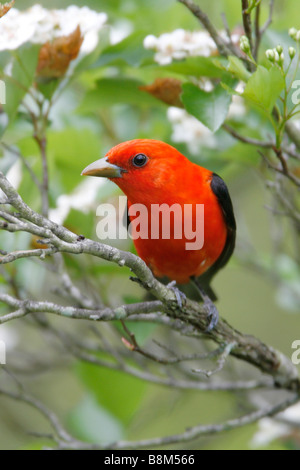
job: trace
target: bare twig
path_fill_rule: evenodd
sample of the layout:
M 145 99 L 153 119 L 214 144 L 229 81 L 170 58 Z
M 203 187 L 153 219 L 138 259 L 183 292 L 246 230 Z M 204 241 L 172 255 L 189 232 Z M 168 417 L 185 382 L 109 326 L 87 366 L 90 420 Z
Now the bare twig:
M 59 449 L 78 450 L 92 450 L 117 449 L 115 450 L 158 447 L 192 441 L 202 436 L 217 434 L 251 424 L 267 416 L 275 416 L 282 411 L 298 402 L 300 396 L 294 394 L 277 404 L 248 414 L 221 424 L 209 425 L 199 425 L 192 427 L 181 433 L 165 437 L 157 438 L 153 438 L 136 441 L 120 441 L 106 445 L 92 444 L 81 441 L 70 435 L 64 428 L 54 413 L 47 408 L 38 400 L 22 391 L 14 392 L 0 388 L 0 395 L 6 396 L 7 398 L 25 403 L 36 410 L 43 415 L 51 426 L 54 432 L 54 436 L 43 433 L 38 436 L 43 437 L 50 437 L 56 444 Z
M 274 151 L 277 157 L 281 164 L 281 166 L 279 167 L 274 165 L 262 152 L 258 151 L 258 152 L 266 163 L 268 167 L 276 172 L 281 174 L 283 175 L 291 181 L 299 188 L 300 188 L 300 179 L 290 172 L 286 161 L 284 157 L 281 149 L 276 149 L 276 147 L 275 146 Z
M 22 250 L 6 254 L 0 258 L 0 264 L 7 264 L 15 261 L 19 259 L 37 257 L 44 260 L 47 256 L 52 255 L 58 251 L 54 246 L 49 248 L 38 249 L 28 250 Z M 8 224 L 5 222 L 0 221 L 0 227 L 8 231 L 20 231 L 16 230 L 17 226 L 12 224 Z
M 215 43 L 219 51 L 220 55 L 227 57 L 229 55 L 233 53 L 237 56 L 237 50 L 232 51 L 231 45 L 226 43 L 222 37 L 221 37 L 216 29 L 210 20 L 206 13 L 203 12 L 201 8 L 190 0 L 177 0 L 186 6 L 201 23 L 211 36 Z
M 114 445 L 107 446 L 111 449 L 129 449 L 145 447 L 150 448 L 154 446 L 164 446 L 177 443 L 188 442 L 203 436 L 211 435 L 221 433 L 228 430 L 239 428 L 243 426 L 251 424 L 267 416 L 273 416 L 293 405 L 299 401 L 299 395 L 293 395 L 277 405 L 268 407 L 268 408 L 250 413 L 239 418 L 234 419 L 221 424 L 203 426 L 201 425 L 190 428 L 183 433 L 163 438 L 148 439 L 137 442 L 124 441 L 120 441 Z
M 38 178 L 28 162 L 24 156 L 22 155 L 20 151 L 15 148 L 11 146 L 6 144 L 5 142 L 1 142 L 1 144 L 5 150 L 6 149 L 8 152 L 12 153 L 18 157 L 22 162 L 25 167 L 29 173 L 32 180 L 35 184 L 42 195 L 42 186 Z
M 269 16 L 267 20 L 264 25 L 260 28 L 260 18 L 261 8 L 261 4 L 260 2 L 256 8 L 255 17 L 255 41 L 254 50 L 253 54 L 255 59 L 257 59 L 260 45 L 262 40 L 262 38 L 265 33 L 271 24 L 273 19 L 273 16 L 275 0 L 270 0 L 269 12 Z
M 255 40 L 254 53 L 254 58 L 257 59 L 260 45 L 262 40 L 262 38 L 265 33 L 271 24 L 273 19 L 273 15 L 275 0 L 270 0 L 269 11 L 269 16 L 267 20 L 264 25 L 260 28 L 260 18 L 261 8 L 261 4 L 260 2 L 256 8 L 255 17 Z
M 188 300 L 182 309 L 178 309 L 173 291 L 157 281 L 143 261 L 134 255 L 81 237 L 41 216 L 28 207 L 4 176 L 0 172 L 0 187 L 7 197 L 17 213 L 4 209 L 0 214 L 4 220 L 4 229 L 23 231 L 37 234 L 48 241 L 49 249 L 62 253 L 80 254 L 84 253 L 111 261 L 122 266 L 128 266 L 144 285 L 158 300 L 153 302 L 126 305 L 113 309 L 107 307 L 94 309 L 58 305 L 51 302 L 22 300 L 0 293 L 0 300 L 14 310 L 0 318 L 0 322 L 15 320 L 29 314 L 50 313 L 73 319 L 81 319 L 95 321 L 105 321 L 136 318 L 144 319 L 148 315 L 157 319 L 166 318 L 171 326 L 180 324 L 180 332 L 184 326 L 202 334 L 206 328 L 206 315 L 199 303 Z M 276 351 L 252 337 L 243 335 L 232 328 L 225 322 L 221 320 L 218 325 L 207 337 L 222 345 L 227 344 L 219 359 L 217 370 L 222 370 L 229 353 L 254 365 L 271 376 L 262 380 L 230 382 L 211 382 L 207 383 L 195 380 L 184 380 L 166 375 L 161 370 L 159 374 L 153 373 L 144 368 L 129 365 L 116 351 L 112 352 L 114 360 L 105 360 L 87 352 L 62 331 L 56 331 L 56 337 L 61 337 L 63 346 L 79 359 L 93 364 L 123 371 L 140 379 L 160 385 L 182 389 L 207 390 L 213 391 L 224 390 L 252 390 L 259 387 L 271 387 L 273 378 L 279 387 L 298 390 L 299 386 L 297 371 L 288 359 Z M 261 410 L 221 425 L 207 426 L 197 426 L 183 433 L 174 436 L 131 442 L 123 441 L 110 445 L 109 448 L 138 448 L 148 446 L 165 445 L 192 440 L 201 435 L 217 433 L 253 422 L 263 416 L 272 414 L 287 407 L 291 402 L 295 402 L 298 396 L 266 410 Z M 71 449 L 90 448 L 101 448 L 97 446 L 83 443 L 66 434 L 54 415 L 35 400 L 20 391 L 18 394 L 1 391 L 11 398 L 23 401 L 37 408 L 48 419 L 55 431 L 54 439 L 59 448 Z M 11 260 L 40 255 L 39 249 L 5 254 L 2 259 L 11 256 Z M 144 359 L 157 360 L 156 356 L 146 353 L 138 346 L 135 337 L 131 334 L 132 344 L 143 353 Z M 67 278 L 66 283 L 76 299 L 80 301 L 81 295 L 74 291 Z
M 271 149 L 275 151 L 276 147 L 275 142 L 269 141 L 265 141 L 252 138 L 248 137 L 245 136 L 236 131 L 234 128 L 229 125 L 225 123 L 222 127 L 224 130 L 237 140 L 243 143 L 250 145 L 267 149 Z M 285 154 L 296 160 L 300 160 L 300 154 L 286 147 L 282 146 L 281 151 Z
M 270 188 L 275 192 L 276 196 L 280 203 L 285 209 L 287 215 L 296 222 L 297 226 L 299 226 L 300 228 L 300 212 L 296 210 L 298 209 L 293 205 L 291 198 L 290 200 L 285 193 L 283 188 L 279 181 L 274 182 L 268 181 L 266 185 L 268 189 L 269 188 Z
M 244 29 L 246 35 L 249 41 L 250 45 L 251 52 L 253 53 L 253 44 L 252 31 L 251 12 L 248 11 L 249 7 L 249 1 L 247 0 L 242 0 L 242 14 Z
M 11 399 L 23 402 L 36 409 L 45 417 L 50 424 L 54 430 L 56 434 L 59 441 L 64 442 L 73 442 L 74 444 L 75 439 L 71 437 L 67 431 L 63 427 L 59 421 L 56 415 L 37 399 L 27 394 L 23 391 L 15 392 L 7 390 L 0 388 L 0 395 L 6 396 Z
M 257 60 L 259 48 L 261 41 L 262 35 L 261 37 L 260 20 L 261 4 L 260 4 L 256 7 L 255 16 L 255 43 L 253 52 L 253 56 L 255 60 Z
M 34 137 L 37 143 L 40 150 L 42 165 L 43 178 L 42 187 L 42 214 L 46 217 L 48 217 L 49 209 L 49 181 L 48 166 L 46 150 L 47 144 L 46 138 L 44 135 L 42 136 L 37 132 L 35 132 Z
M 220 354 L 217 362 L 218 364 L 216 368 L 212 370 L 193 369 L 193 372 L 198 373 L 204 374 L 206 377 L 210 377 L 215 374 L 221 371 L 224 367 L 227 359 L 235 345 L 234 343 L 228 343 L 223 349 Z
M 251 390 L 263 388 L 272 388 L 272 385 L 268 379 L 241 381 L 221 381 L 208 383 L 194 380 L 182 380 L 172 377 L 155 374 L 143 369 L 143 370 L 132 366 L 123 361 L 119 361 L 115 362 L 102 360 L 95 356 L 77 348 L 71 347 L 72 355 L 81 360 L 88 363 L 124 372 L 141 380 L 156 384 L 161 386 L 175 388 L 183 390 L 214 391 L 234 391 Z
M 68 318 L 85 320 L 100 321 L 106 321 L 119 320 L 127 317 L 133 314 L 158 312 L 163 310 L 163 305 L 160 301 L 144 302 L 120 306 L 115 309 L 105 308 L 97 310 L 79 308 L 75 307 L 59 305 L 49 302 L 24 300 L 20 300 L 10 296 L 7 294 L 0 293 L 0 301 L 13 308 L 17 309 L 17 311 L 11 314 L 4 315 L 0 317 L 0 324 L 13 320 L 13 319 L 23 317 L 29 314 L 45 312 Z
M 267 30 L 271 24 L 273 19 L 273 14 L 274 10 L 275 0 L 270 0 L 269 12 L 269 16 L 266 22 L 261 29 L 260 34 L 260 40 Z
M 298 160 L 300 157 L 297 153 L 283 147 L 284 148 L 277 149 L 276 145 L 272 142 L 262 141 L 244 136 L 238 133 L 237 131 L 227 124 L 223 124 L 223 129 L 236 139 L 246 144 L 255 146 L 267 149 L 272 149 L 276 155 L 282 166 L 279 168 L 273 165 L 270 161 L 263 153 L 259 151 L 259 153 L 263 158 L 266 162 L 269 168 L 273 169 L 273 170 L 282 174 L 292 181 L 296 186 L 300 187 L 300 179 L 295 176 L 290 170 L 286 159 L 284 155 L 285 154 L 289 155 L 290 157 Z
M 126 325 L 122 319 L 121 322 L 124 330 L 130 339 L 129 343 L 126 338 L 122 338 L 123 342 L 128 349 L 134 352 L 136 352 L 149 359 L 160 364 L 168 365 L 173 364 L 177 364 L 181 362 L 192 361 L 202 359 L 211 359 L 219 355 L 219 356 L 223 355 L 224 351 L 223 347 L 219 348 L 216 350 L 208 353 L 198 354 L 194 354 L 182 355 L 178 356 L 172 351 L 172 358 L 164 358 L 149 352 L 140 347 L 137 341 L 135 336 Z M 162 348 L 167 349 L 164 345 L 159 344 L 158 342 L 154 341 L 157 344 Z
M 247 137 L 244 136 L 240 134 L 233 128 L 229 125 L 225 123 L 222 127 L 227 132 L 233 137 L 237 140 L 238 140 L 246 144 L 247 144 L 264 148 L 268 148 L 272 149 L 276 143 L 264 141 Z
M 221 15 L 223 23 L 227 36 L 228 42 L 230 43 L 231 47 L 234 47 L 234 43 L 233 45 L 231 33 L 227 19 L 226 14 L 223 12 Z

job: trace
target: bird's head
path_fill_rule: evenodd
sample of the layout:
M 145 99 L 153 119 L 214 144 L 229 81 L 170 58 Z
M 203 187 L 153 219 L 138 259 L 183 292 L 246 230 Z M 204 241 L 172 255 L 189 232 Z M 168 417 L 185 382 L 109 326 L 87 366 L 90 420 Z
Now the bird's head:
M 172 176 L 179 173 L 173 170 L 180 168 L 187 159 L 173 147 L 163 142 L 147 139 L 137 139 L 119 144 L 110 150 L 104 158 L 96 161 L 83 170 L 82 175 L 102 177 L 106 177 L 114 182 L 122 189 L 124 193 L 130 196 L 130 193 L 157 189 L 161 189 L 172 183 Z

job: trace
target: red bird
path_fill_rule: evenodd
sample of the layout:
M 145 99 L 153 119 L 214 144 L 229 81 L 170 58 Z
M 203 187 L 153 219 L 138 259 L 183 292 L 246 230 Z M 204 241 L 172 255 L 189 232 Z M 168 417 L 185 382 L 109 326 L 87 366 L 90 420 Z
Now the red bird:
M 204 301 L 207 305 L 210 319 L 208 330 L 212 329 L 218 321 L 218 312 L 212 302 L 216 297 L 210 286 L 211 280 L 218 271 L 226 265 L 234 250 L 236 234 L 236 224 L 231 199 L 226 184 L 218 175 L 193 163 L 173 147 L 163 142 L 146 139 L 138 139 L 122 143 L 111 149 L 105 157 L 89 165 L 81 174 L 86 175 L 106 177 L 118 185 L 128 198 L 129 222 L 133 222 L 136 217 L 131 210 L 136 204 L 141 204 L 147 208 L 146 233 L 141 237 L 134 237 L 134 243 L 138 254 L 159 278 L 166 277 L 179 284 L 186 284 L 192 280 L 196 285 Z M 169 208 L 175 204 L 182 209 L 184 215 L 186 208 L 190 209 L 186 218 L 175 215 L 170 220 L 170 231 L 167 238 L 163 238 L 161 228 L 154 239 L 150 228 L 155 228 L 151 213 L 152 208 L 166 204 Z M 189 222 L 196 240 L 199 227 L 197 221 L 197 205 L 204 205 L 204 224 L 201 228 L 204 236 L 203 243 L 196 249 L 187 248 L 192 239 L 186 236 L 183 225 Z M 175 232 L 182 228 L 180 237 Z M 137 227 L 133 228 L 133 234 L 138 232 Z

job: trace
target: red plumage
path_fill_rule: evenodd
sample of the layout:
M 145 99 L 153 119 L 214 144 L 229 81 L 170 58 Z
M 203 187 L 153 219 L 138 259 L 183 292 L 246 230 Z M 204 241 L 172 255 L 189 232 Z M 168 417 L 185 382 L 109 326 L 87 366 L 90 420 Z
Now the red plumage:
M 128 198 L 129 208 L 134 204 L 142 204 L 147 207 L 149 215 L 148 239 L 139 238 L 134 241 L 137 252 L 158 277 L 167 277 L 181 284 L 188 283 L 191 277 L 203 277 L 207 286 L 216 272 L 225 265 L 233 252 L 235 239 L 235 223 L 231 201 L 227 188 L 223 180 L 212 172 L 191 162 L 183 155 L 174 148 L 163 142 L 146 139 L 138 139 L 119 144 L 108 152 L 105 158 L 87 167 L 83 174 L 99 176 L 106 176 L 119 186 Z M 180 239 L 174 239 L 174 220 L 171 221 L 170 239 L 151 239 L 151 222 L 150 215 L 153 204 L 166 204 L 170 206 L 178 203 L 183 209 L 186 204 L 191 204 L 193 208 L 192 219 L 196 218 L 196 204 L 204 204 L 204 244 L 201 249 L 193 250 L 187 250 L 186 243 L 192 242 L 184 236 Z M 141 155 L 147 158 L 143 165 L 135 165 L 135 160 L 141 163 L 143 159 Z M 131 216 L 129 220 L 133 221 L 135 217 Z M 193 225 L 195 229 L 195 220 L 192 220 Z

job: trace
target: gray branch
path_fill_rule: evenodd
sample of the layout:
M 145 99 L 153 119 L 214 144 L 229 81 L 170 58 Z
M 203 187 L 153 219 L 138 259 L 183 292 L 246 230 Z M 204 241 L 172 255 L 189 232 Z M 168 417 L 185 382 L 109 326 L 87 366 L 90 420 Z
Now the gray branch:
M 163 309 L 163 304 L 159 301 L 135 303 L 135 304 L 123 305 L 114 309 L 106 307 L 106 308 L 96 310 L 79 308 L 68 306 L 58 305 L 51 302 L 20 300 L 12 297 L 6 294 L 0 293 L 0 301 L 17 310 L 13 312 L 0 317 L 0 325 L 14 319 L 23 317 L 29 314 L 40 313 L 48 313 L 57 315 L 68 318 L 74 319 L 98 321 L 108 321 L 124 319 L 131 315 L 150 312 L 148 313 L 158 312 Z
M 80 309 L 73 307 L 63 307 L 47 302 L 19 301 L 8 296 L 1 299 L 14 309 L 13 313 L 5 315 L 3 321 L 7 321 L 40 311 L 52 313 L 70 318 L 88 318 L 94 320 L 123 319 L 128 317 L 128 312 L 136 315 L 161 311 L 169 318 L 177 320 L 201 333 L 205 333 L 207 325 L 207 314 L 205 308 L 199 303 L 188 299 L 183 307 L 179 309 L 173 290 L 162 284 L 154 277 L 151 271 L 140 258 L 131 253 L 122 251 L 104 244 L 88 239 L 84 239 L 35 212 L 27 205 L 2 173 L 0 173 L 0 187 L 6 196 L 11 206 L 17 210 L 17 215 L 4 208 L 0 216 L 6 219 L 2 228 L 6 230 L 20 230 L 38 235 L 47 240 L 48 249 L 21 251 L 0 256 L 0 264 L 30 256 L 44 256 L 57 252 L 78 255 L 83 253 L 113 262 L 121 266 L 127 266 L 135 274 L 142 284 L 159 302 L 134 306 L 123 306 L 113 310 L 105 308 L 100 310 Z M 278 386 L 290 389 L 299 389 L 298 371 L 287 357 L 253 337 L 244 335 L 233 328 L 221 319 L 216 328 L 206 336 L 221 346 L 232 344 L 231 355 L 250 363 L 262 371 L 272 376 Z
M 190 428 L 182 433 L 160 438 L 153 438 L 136 441 L 120 441 L 104 446 L 82 442 L 73 437 L 64 429 L 56 415 L 36 399 L 23 391 L 15 392 L 0 389 L 0 394 L 14 400 L 23 402 L 34 408 L 45 417 L 53 430 L 54 434 L 46 437 L 53 439 L 59 449 L 72 450 L 95 450 L 114 449 L 118 450 L 127 449 L 134 449 L 158 447 L 187 442 L 197 439 L 203 436 L 218 434 L 230 430 L 239 428 L 253 423 L 265 417 L 275 416 L 282 411 L 296 403 L 299 399 L 298 395 L 293 394 L 279 404 L 273 405 L 261 410 L 257 410 L 243 416 L 225 422 L 220 424 L 208 425 L 198 425 Z
M 187 7 L 191 12 L 201 23 L 213 39 L 220 54 L 221 55 L 227 57 L 232 54 L 237 56 L 245 61 L 245 58 L 235 46 L 229 40 L 228 43 L 222 38 L 217 30 L 211 22 L 207 14 L 203 12 L 203 10 L 191 0 L 177 0 L 181 3 Z

